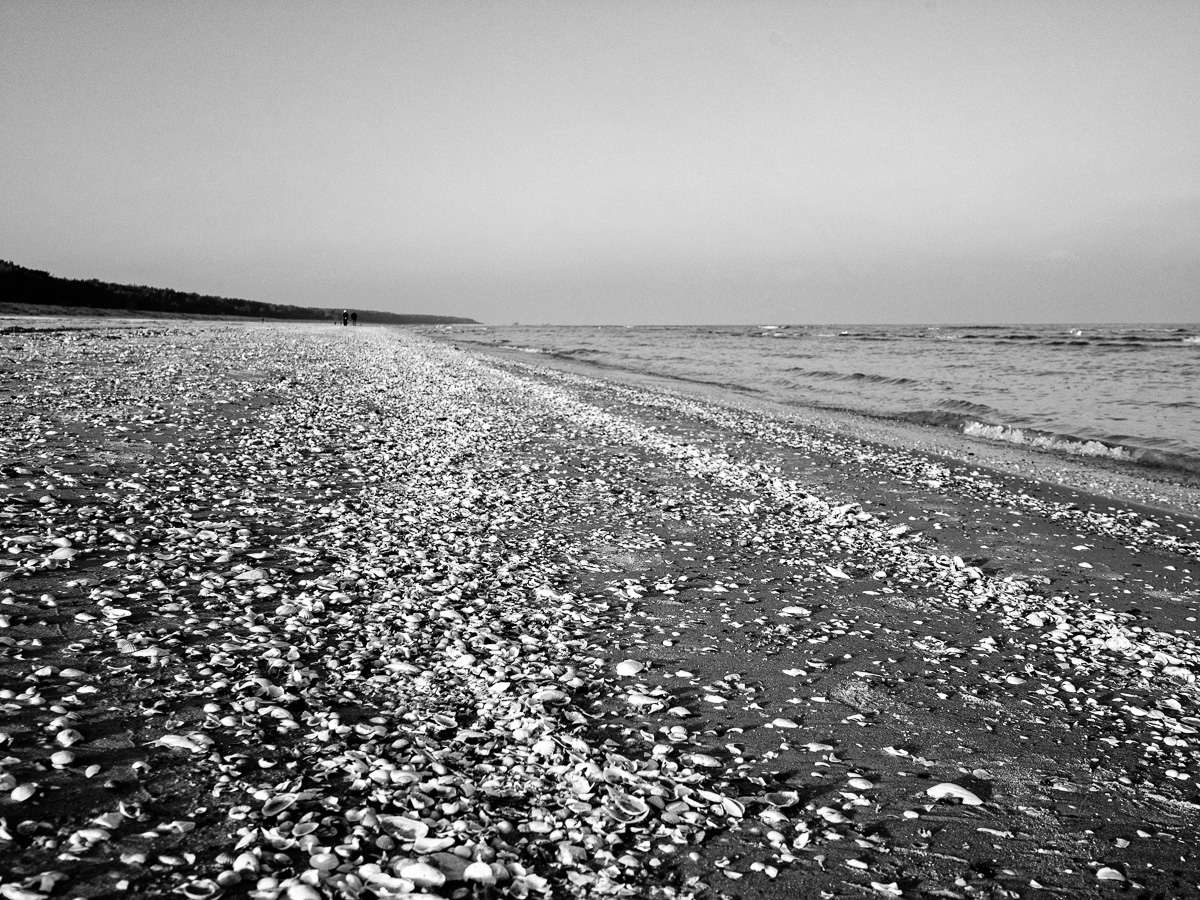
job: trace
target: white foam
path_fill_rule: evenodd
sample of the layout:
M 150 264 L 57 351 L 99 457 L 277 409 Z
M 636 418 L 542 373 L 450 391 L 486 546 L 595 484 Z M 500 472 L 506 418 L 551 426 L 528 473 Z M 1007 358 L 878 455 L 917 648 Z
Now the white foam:
M 1035 434 L 1031 435 L 1021 429 L 972 421 L 963 424 L 963 433 L 970 436 L 977 437 L 1063 452 L 1074 455 L 1101 457 L 1124 460 L 1131 460 L 1135 458 L 1131 452 L 1119 446 L 1110 446 L 1097 441 L 1076 441 Z

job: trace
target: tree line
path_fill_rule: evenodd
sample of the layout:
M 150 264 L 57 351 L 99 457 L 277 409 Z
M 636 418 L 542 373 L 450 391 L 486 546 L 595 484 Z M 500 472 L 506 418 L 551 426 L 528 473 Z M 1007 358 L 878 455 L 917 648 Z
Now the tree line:
M 300 320 L 340 320 L 341 308 L 313 308 L 191 293 L 166 288 L 61 278 L 43 271 L 26 268 L 0 259 L 0 297 L 6 302 L 44 306 L 156 312 L 220 316 L 237 316 Z M 473 319 L 447 316 L 390 313 L 372 310 L 358 310 L 359 322 L 366 324 L 473 324 Z

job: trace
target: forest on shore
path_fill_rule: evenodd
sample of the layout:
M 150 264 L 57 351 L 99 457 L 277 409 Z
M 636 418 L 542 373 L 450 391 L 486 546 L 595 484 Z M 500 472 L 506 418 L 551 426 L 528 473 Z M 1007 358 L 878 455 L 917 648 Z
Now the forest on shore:
M 197 316 L 230 316 L 301 320 L 333 320 L 341 318 L 342 307 L 318 308 L 269 303 L 185 292 L 167 288 L 109 283 L 94 279 L 84 280 L 61 278 L 40 270 L 31 269 L 0 259 L 0 297 L 6 307 L 39 307 L 24 311 L 35 314 L 43 311 L 61 314 L 78 314 L 93 310 L 125 311 L 133 315 L 150 312 Z M 401 314 L 356 308 L 359 322 L 365 324 L 473 324 L 475 320 L 460 317 L 419 314 Z

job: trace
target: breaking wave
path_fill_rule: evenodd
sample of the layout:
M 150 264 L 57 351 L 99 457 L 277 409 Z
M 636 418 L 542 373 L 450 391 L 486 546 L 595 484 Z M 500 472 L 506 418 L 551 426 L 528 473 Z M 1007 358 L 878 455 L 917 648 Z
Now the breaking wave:
M 991 425 L 977 421 L 967 421 L 962 424 L 962 432 L 967 435 L 1035 447 L 1041 449 L 1053 450 L 1075 455 L 1108 458 L 1133 462 L 1138 456 L 1132 451 L 1120 446 L 1111 446 L 1095 440 L 1078 441 L 1002 425 Z
M 1131 447 L 1094 440 L 1073 438 L 1003 425 L 995 425 L 977 421 L 967 421 L 962 424 L 962 430 L 965 435 L 1078 456 L 1116 460 L 1153 468 L 1167 469 L 1192 474 L 1200 474 L 1200 461 L 1188 455 L 1153 449 Z

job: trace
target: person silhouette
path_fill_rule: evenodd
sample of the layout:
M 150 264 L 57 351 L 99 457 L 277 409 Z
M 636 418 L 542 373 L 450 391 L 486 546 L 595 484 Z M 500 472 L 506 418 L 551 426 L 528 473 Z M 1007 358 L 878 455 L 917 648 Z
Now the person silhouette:
M 358 322 L 358 316 L 357 312 L 351 312 L 350 316 L 352 324 L 356 326 Z
M 347 326 L 349 319 L 349 315 L 347 311 L 343 309 L 342 318 L 342 322 L 343 326 Z

